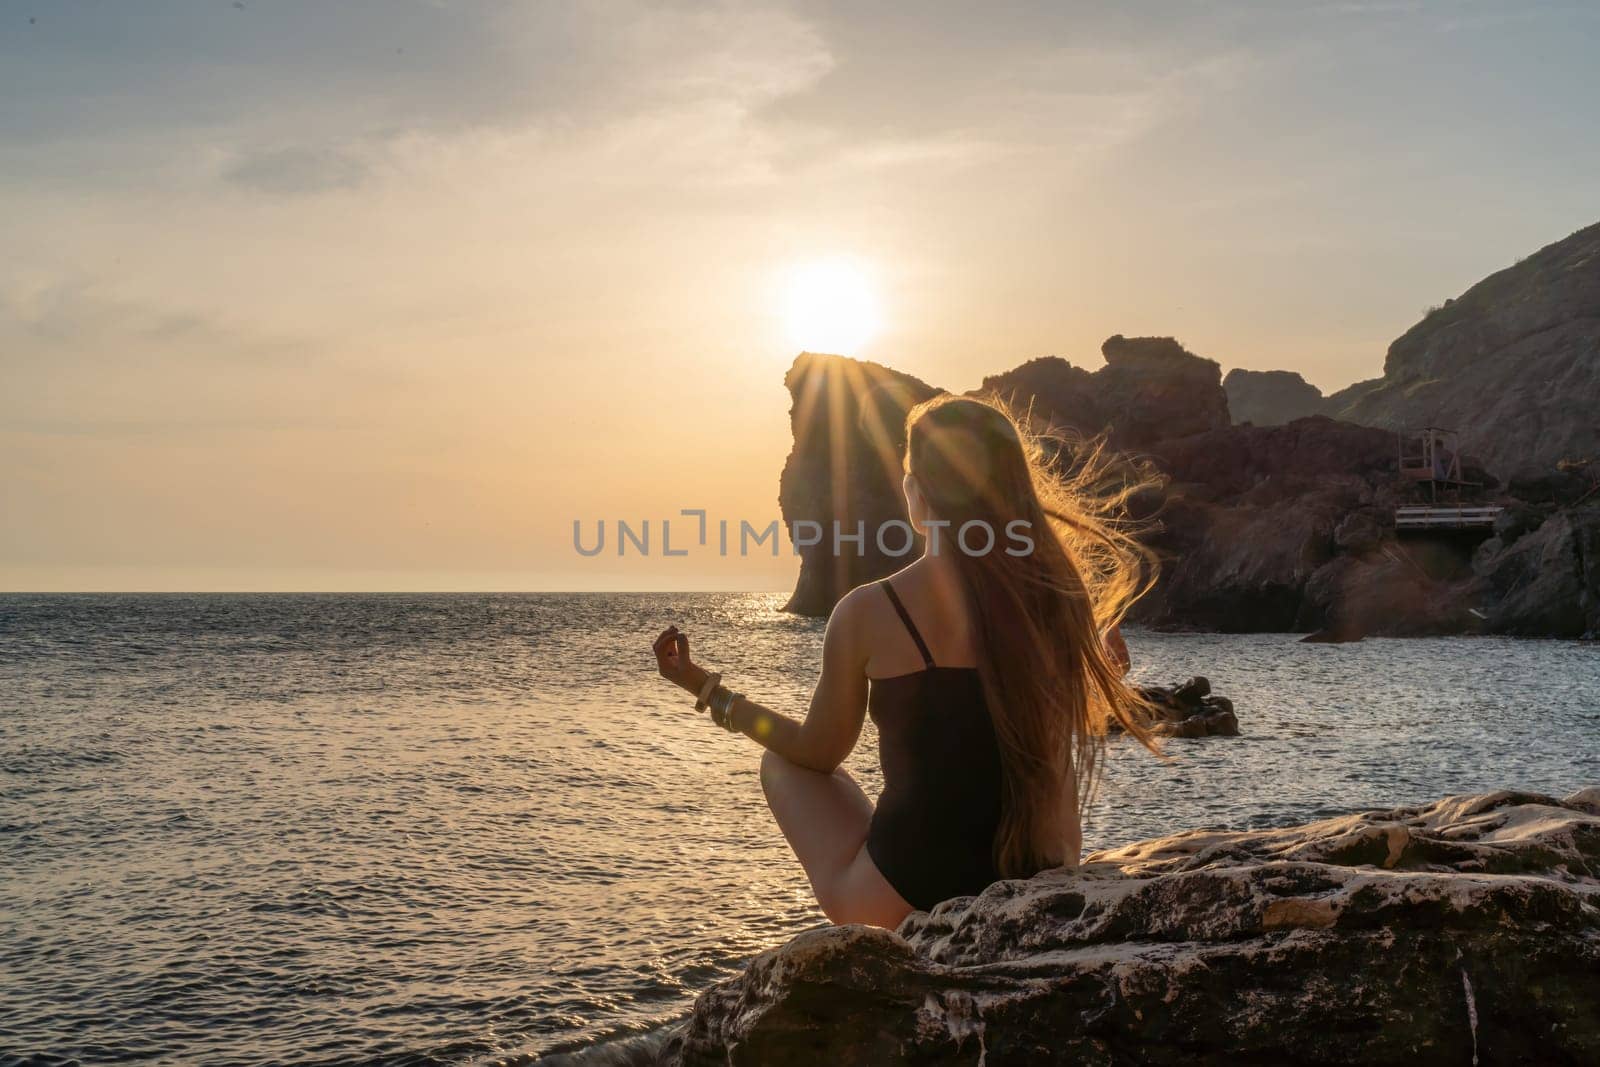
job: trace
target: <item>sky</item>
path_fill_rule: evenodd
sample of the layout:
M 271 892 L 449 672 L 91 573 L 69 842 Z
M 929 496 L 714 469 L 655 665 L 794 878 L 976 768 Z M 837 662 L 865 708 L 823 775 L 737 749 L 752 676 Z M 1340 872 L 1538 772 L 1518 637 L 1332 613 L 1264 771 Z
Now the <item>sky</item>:
M 790 443 L 784 372 L 798 350 L 833 343 L 955 391 L 1042 354 L 1096 369 L 1107 335 L 1169 335 L 1225 367 L 1295 369 L 1327 391 L 1380 374 L 1386 347 L 1431 305 L 1600 217 L 1600 9 L 1591 3 L 699 4 L 0 0 L 0 590 L 356 590 L 787 589 L 796 570 L 792 555 L 660 554 L 660 521 L 674 515 L 674 548 L 695 533 L 687 508 L 760 527 L 778 517 L 777 478 Z M 614 555 L 617 520 L 654 527 L 653 555 Z M 817 305 L 835 298 L 867 308 L 842 334 Z M 596 557 L 574 551 L 574 520 L 589 543 L 603 518 L 613 539 Z M 844 291 L 806 289 L 819 270 Z

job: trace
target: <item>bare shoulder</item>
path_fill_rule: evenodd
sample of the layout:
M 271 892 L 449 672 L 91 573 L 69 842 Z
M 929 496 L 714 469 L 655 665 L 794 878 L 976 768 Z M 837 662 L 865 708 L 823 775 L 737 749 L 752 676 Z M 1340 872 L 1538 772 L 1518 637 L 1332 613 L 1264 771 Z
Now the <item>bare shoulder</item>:
M 869 627 L 879 602 L 886 599 L 877 582 L 871 582 L 853 588 L 838 601 L 830 614 L 828 626 L 831 633 L 834 629 L 860 631 L 865 626 Z
M 879 582 L 869 582 L 851 590 L 840 599 L 831 613 L 827 628 L 827 644 L 848 656 L 851 660 L 864 665 L 873 653 L 875 636 L 881 634 L 890 617 L 892 608 Z

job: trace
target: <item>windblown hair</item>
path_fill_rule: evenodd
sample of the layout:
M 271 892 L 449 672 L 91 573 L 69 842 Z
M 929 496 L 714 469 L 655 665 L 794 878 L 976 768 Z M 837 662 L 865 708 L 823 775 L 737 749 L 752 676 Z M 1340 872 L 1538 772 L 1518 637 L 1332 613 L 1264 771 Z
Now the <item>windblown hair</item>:
M 1114 473 L 1102 441 L 1079 443 L 1026 431 L 1000 400 L 940 395 L 913 408 L 907 415 L 906 464 L 941 527 L 939 550 L 955 558 L 975 621 L 982 682 L 1002 756 L 1003 812 L 993 851 L 997 868 L 1004 877 L 1025 877 L 1047 867 L 1076 862 L 1081 817 L 1096 792 L 1108 730 L 1116 727 L 1159 755 L 1146 702 L 1123 679 L 1123 670 L 1107 651 L 1104 637 L 1156 580 L 1154 555 L 1137 541 L 1127 514 L 1127 497 L 1150 482 L 1135 466 Z M 996 533 L 992 551 L 970 555 L 954 543 L 961 526 L 976 519 Z M 1006 552 L 1005 533 L 1016 520 L 1024 521 L 1034 549 L 1025 555 Z

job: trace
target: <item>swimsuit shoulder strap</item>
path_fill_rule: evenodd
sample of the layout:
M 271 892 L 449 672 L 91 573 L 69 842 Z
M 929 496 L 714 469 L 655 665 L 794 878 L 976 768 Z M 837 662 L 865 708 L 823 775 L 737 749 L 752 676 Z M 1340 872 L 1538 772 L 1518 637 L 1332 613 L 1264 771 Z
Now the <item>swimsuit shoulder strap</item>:
M 931 668 L 935 667 L 935 662 L 922 636 L 915 625 L 908 611 L 888 580 L 884 580 L 881 584 L 890 601 L 917 647 L 923 658 L 926 667 Z

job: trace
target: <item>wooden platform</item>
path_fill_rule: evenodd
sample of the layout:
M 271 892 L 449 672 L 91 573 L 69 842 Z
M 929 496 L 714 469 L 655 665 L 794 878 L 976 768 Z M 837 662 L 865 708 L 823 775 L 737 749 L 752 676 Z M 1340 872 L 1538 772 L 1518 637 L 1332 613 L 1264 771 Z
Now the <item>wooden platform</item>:
M 1397 532 L 1415 530 L 1492 528 L 1497 517 L 1504 508 L 1496 505 L 1455 506 L 1451 505 L 1418 505 L 1397 507 L 1395 513 L 1395 524 Z

